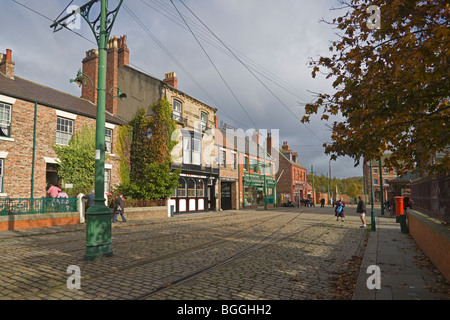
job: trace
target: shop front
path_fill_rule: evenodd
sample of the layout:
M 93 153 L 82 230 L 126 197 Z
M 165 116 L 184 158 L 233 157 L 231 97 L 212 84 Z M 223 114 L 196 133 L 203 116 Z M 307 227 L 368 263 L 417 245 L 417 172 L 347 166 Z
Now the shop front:
M 264 176 L 256 174 L 249 174 L 245 173 L 243 177 L 243 208 L 256 208 L 260 206 L 264 206 Z M 266 192 L 267 206 L 274 207 L 275 203 L 276 186 L 276 182 L 274 178 L 266 175 Z
M 173 213 L 177 214 L 199 212 L 216 211 L 216 206 L 215 189 L 218 177 L 218 170 L 209 170 L 207 169 L 201 172 L 190 170 L 183 170 L 179 178 L 179 187 L 175 189 L 169 201 L 169 206 L 173 206 Z

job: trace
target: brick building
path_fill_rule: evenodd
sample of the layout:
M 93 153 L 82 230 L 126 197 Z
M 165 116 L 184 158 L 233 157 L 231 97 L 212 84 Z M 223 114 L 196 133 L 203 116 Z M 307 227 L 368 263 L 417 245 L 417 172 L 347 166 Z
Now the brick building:
M 55 144 L 66 145 L 76 131 L 80 130 L 84 125 L 95 126 L 96 112 L 96 105 L 91 102 L 24 79 L 15 75 L 14 70 L 15 64 L 12 59 L 12 51 L 8 49 L 6 54 L 0 54 L 0 126 L 1 130 L 0 139 L 0 197 L 40 198 L 46 196 L 46 188 L 49 183 L 56 184 L 61 182 L 58 176 L 58 159 L 52 147 Z M 105 161 L 105 191 L 118 182 L 117 177 L 118 163 L 113 160 L 118 127 L 125 123 L 117 117 L 107 112 L 106 117 L 106 139 L 111 157 Z
M 279 164 L 278 171 L 275 178 L 278 180 L 277 187 L 277 192 L 282 203 L 289 201 L 293 201 L 297 205 L 301 199 L 308 199 L 307 178 L 307 170 L 298 162 L 298 153 L 291 150 L 287 142 L 283 142 L 281 149 L 275 146 L 271 146 L 270 154 L 278 153 Z
M 185 93 L 178 89 L 178 80 L 175 72 L 165 73 L 165 78 L 161 80 L 141 72 L 129 66 L 129 57 L 130 51 L 127 46 L 126 36 L 110 38 L 108 42 L 107 61 L 107 76 L 109 88 L 119 88 L 128 96 L 124 102 L 111 97 L 117 93 L 116 89 L 107 94 L 106 108 L 111 114 L 127 121 L 132 120 L 139 110 L 144 108 L 147 116 L 151 117 L 153 113 L 151 109 L 153 104 L 164 98 L 169 102 L 172 108 L 172 118 L 176 121 L 178 135 L 173 138 L 179 141 L 172 152 L 172 168 L 182 168 L 179 181 L 180 187 L 175 190 L 168 204 L 174 207 L 174 213 L 183 213 L 216 210 L 218 205 L 218 183 L 219 171 L 217 161 L 213 161 L 217 156 L 214 146 L 214 141 L 211 137 L 211 131 L 216 125 L 216 109 Z M 98 50 L 88 50 L 82 62 L 82 72 L 92 79 L 94 86 L 97 82 L 96 76 L 98 67 Z M 82 86 L 82 97 L 96 103 L 96 93 L 89 83 Z
M 239 209 L 264 207 L 264 181 L 265 179 L 267 207 L 274 207 L 276 202 L 276 183 L 275 179 L 276 163 L 276 159 L 270 156 L 261 145 L 260 136 L 255 132 L 244 132 L 235 128 L 220 129 L 216 135 L 216 144 L 218 145 L 219 163 L 220 196 L 222 209 L 228 207 L 228 200 L 231 204 L 231 209 L 239 208 Z M 227 199 L 228 190 L 231 190 L 230 199 Z
M 364 161 L 363 168 L 363 174 L 365 178 L 366 186 L 365 185 L 366 191 L 370 196 L 370 188 L 371 184 L 370 179 L 370 164 L 372 164 L 372 181 L 374 196 L 374 204 L 380 204 L 381 195 L 380 191 L 381 189 L 379 160 L 373 160 L 375 161 L 368 162 Z M 387 153 L 383 155 L 381 162 L 382 163 L 381 170 L 381 174 L 383 189 L 383 200 L 386 201 L 388 197 L 390 187 L 388 183 L 391 180 L 397 178 L 397 170 L 382 166 L 385 158 L 391 155 Z

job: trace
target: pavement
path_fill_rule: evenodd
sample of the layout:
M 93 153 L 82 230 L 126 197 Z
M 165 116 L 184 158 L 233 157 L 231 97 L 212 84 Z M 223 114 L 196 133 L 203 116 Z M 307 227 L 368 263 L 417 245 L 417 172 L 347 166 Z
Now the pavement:
M 0 231 L 0 265 L 0 300 L 132 300 L 136 299 L 165 300 L 332 300 L 344 298 L 331 294 L 330 278 L 332 274 L 344 277 L 354 269 L 350 264 L 362 261 L 359 274 L 350 279 L 353 288 L 356 281 L 354 293 L 344 299 L 361 300 L 450 300 L 449 284 L 432 265 L 408 233 L 402 233 L 394 218 L 380 215 L 380 209 L 376 208 L 376 231 L 359 229 L 360 221 L 352 206 L 347 206 L 346 222 L 336 221 L 329 208 L 279 208 L 266 211 L 256 210 L 198 213 L 142 222 L 136 221 L 115 224 L 113 228 L 114 256 L 89 262 L 83 260 L 84 249 L 85 224 L 14 231 Z M 82 279 L 81 290 L 68 289 L 70 273 L 67 266 L 80 266 Z M 240 252 L 248 252 L 226 263 L 221 263 Z M 206 272 L 196 273 L 207 266 Z M 186 279 L 174 285 L 178 279 Z M 365 219 L 370 224 L 370 216 Z M 353 260 L 360 255 L 361 260 Z
M 445 279 L 417 245 L 409 233 L 401 231 L 400 223 L 396 223 L 396 217 L 390 217 L 388 212 L 382 216 L 379 207 L 375 212 L 375 231 L 371 231 L 364 255 L 355 291 L 352 300 L 450 300 L 450 282 Z M 366 219 L 366 223 L 370 223 L 370 214 Z M 376 280 L 376 274 L 381 276 Z

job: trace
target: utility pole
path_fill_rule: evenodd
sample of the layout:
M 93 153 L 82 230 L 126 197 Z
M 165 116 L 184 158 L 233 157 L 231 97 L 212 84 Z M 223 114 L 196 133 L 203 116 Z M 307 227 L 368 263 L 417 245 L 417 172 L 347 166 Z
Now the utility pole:
M 105 112 L 106 90 L 106 74 L 107 44 L 115 19 L 123 1 L 121 0 L 114 10 L 108 11 L 108 0 L 91 0 L 80 8 L 80 14 L 87 23 L 93 32 L 97 42 L 99 55 L 98 68 L 98 74 L 97 103 L 95 157 L 95 194 L 94 205 L 87 210 L 86 247 L 85 260 L 94 260 L 101 257 L 113 255 L 111 244 L 111 210 L 105 205 L 104 190 L 104 183 L 105 141 Z M 100 2 L 100 12 L 95 20 L 90 20 L 90 12 L 94 4 Z M 57 26 L 65 26 L 64 22 L 71 16 L 75 14 L 75 10 L 72 13 L 53 23 L 50 27 L 56 31 Z
M 330 183 L 328 173 L 326 174 L 327 176 L 327 185 L 328 201 L 330 205 Z
M 314 182 L 314 178 L 313 165 L 311 165 L 312 181 L 312 201 L 313 201 L 312 203 L 315 208 L 315 193 Z
M 267 172 L 266 167 L 266 162 L 267 144 L 267 140 L 265 137 L 264 146 L 264 182 L 264 209 L 267 210 L 267 185 L 266 176 Z
M 380 192 L 381 210 L 381 215 L 384 215 L 384 193 L 383 186 L 382 169 L 381 158 L 379 158 L 379 170 L 380 188 Z
M 370 174 L 370 183 L 371 201 L 371 231 L 376 231 L 375 221 L 374 204 L 373 185 L 372 168 L 372 164 L 373 163 L 369 162 Z

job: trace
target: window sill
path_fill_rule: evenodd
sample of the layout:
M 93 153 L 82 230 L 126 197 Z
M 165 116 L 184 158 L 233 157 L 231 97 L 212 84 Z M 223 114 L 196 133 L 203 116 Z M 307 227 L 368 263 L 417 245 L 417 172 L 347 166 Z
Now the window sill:
M 0 137 L 0 140 L 8 141 L 12 141 L 13 143 L 14 139 L 15 138 L 4 137 Z

